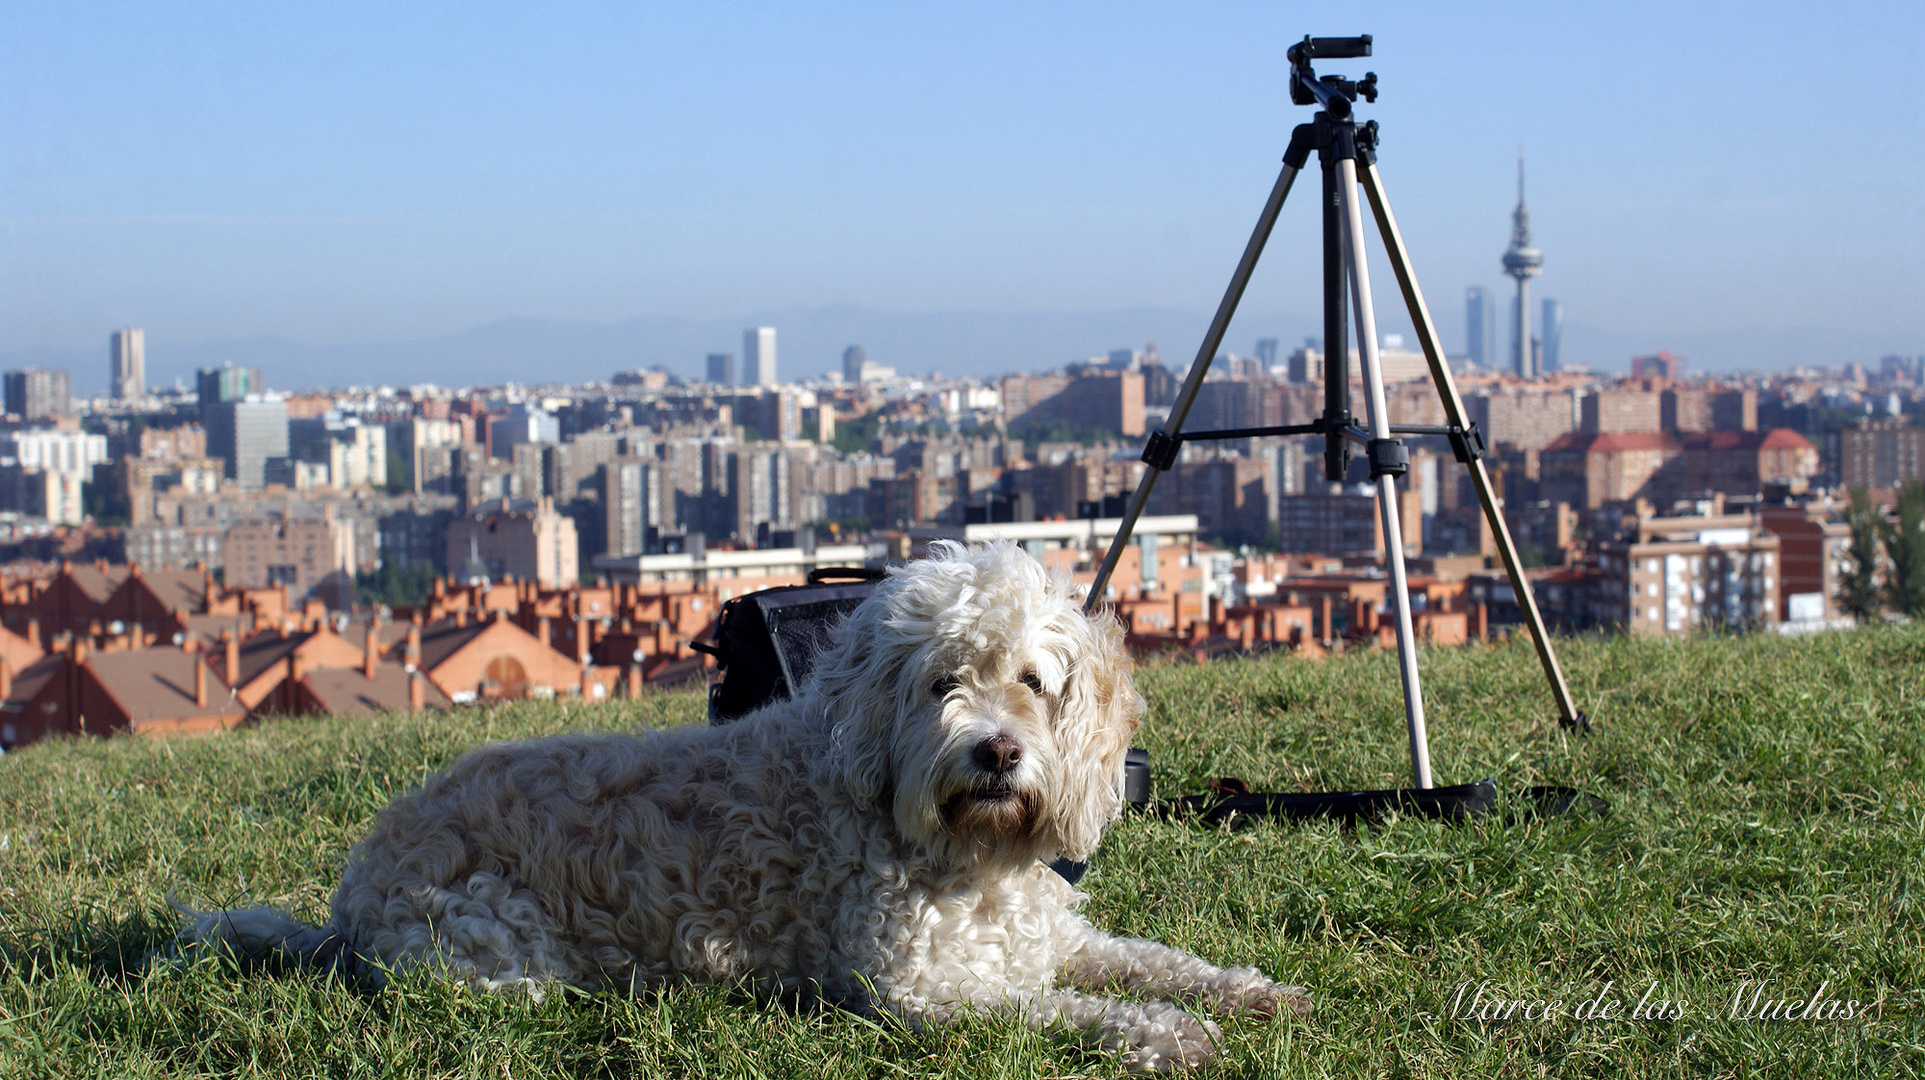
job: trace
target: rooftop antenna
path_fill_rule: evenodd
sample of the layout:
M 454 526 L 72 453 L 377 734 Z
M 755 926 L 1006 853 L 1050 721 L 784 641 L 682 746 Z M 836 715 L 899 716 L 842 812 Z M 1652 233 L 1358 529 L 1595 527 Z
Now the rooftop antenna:
M 1362 449 L 1375 485 L 1390 586 L 1414 787 L 1426 797 L 1446 794 L 1433 786 L 1397 499 L 1397 480 L 1408 471 L 1408 451 L 1399 436 L 1442 436 L 1468 471 L 1566 728 L 1589 729 L 1589 718 L 1575 707 L 1484 464 L 1485 444 L 1458 394 L 1376 168 L 1378 124 L 1355 121 L 1354 102 L 1375 102 L 1379 88 L 1374 71 L 1357 80 L 1314 73 L 1312 60 L 1369 57 L 1371 36 L 1327 38 L 1306 37 L 1289 48 L 1291 101 L 1319 107 L 1310 122 L 1295 127 L 1278 177 L 1163 427 L 1150 435 L 1142 457 L 1148 463 L 1086 598 L 1085 609 L 1092 612 L 1106 599 L 1106 587 L 1158 477 L 1174 465 L 1185 442 L 1290 435 L 1322 437 L 1326 479 L 1346 481 L 1353 449 Z M 1325 409 L 1309 424 L 1185 433 L 1182 428 L 1292 185 L 1314 150 L 1321 170 Z M 1367 262 L 1360 188 L 1369 205 L 1448 421 L 1445 426 L 1389 424 Z M 1365 401 L 1362 422 L 1352 412 L 1347 344 L 1354 305 L 1356 346 Z M 1490 799 L 1490 782 L 1448 789 L 1469 799 Z M 1521 156 L 1519 223 L 1529 230 L 1522 208 Z M 1396 798 L 1410 793 L 1372 793 Z

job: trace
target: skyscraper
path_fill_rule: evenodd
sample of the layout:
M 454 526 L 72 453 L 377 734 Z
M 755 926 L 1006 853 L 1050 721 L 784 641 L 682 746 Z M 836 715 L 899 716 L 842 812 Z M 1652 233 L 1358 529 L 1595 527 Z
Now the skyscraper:
M 1547 297 L 1542 303 L 1541 358 L 1545 374 L 1561 370 L 1561 341 L 1564 313 L 1561 301 Z
M 1515 323 L 1511 357 L 1514 373 L 1520 377 L 1533 377 L 1539 374 L 1530 335 L 1528 280 L 1541 272 L 1542 255 L 1531 243 L 1530 218 L 1525 201 L 1523 158 L 1520 151 L 1518 166 L 1518 203 L 1513 215 L 1513 229 L 1510 243 L 1502 258 L 1505 273 L 1516 281 Z
M 1484 287 L 1473 286 L 1466 289 L 1466 354 L 1473 366 L 1487 370 L 1495 366 L 1495 329 L 1491 297 Z
M 844 350 L 842 361 L 844 383 L 858 386 L 862 381 L 862 369 L 866 360 L 866 354 L 862 346 L 851 344 Z
M 128 328 L 113 332 L 110 339 L 110 397 L 116 401 L 133 401 L 145 395 L 144 365 L 144 330 L 137 328 Z
M 753 371 L 756 385 L 770 387 L 776 385 L 776 330 L 771 327 L 757 327 L 744 332 L 743 374 L 745 378 Z
M 23 370 L 7 372 L 4 377 L 5 411 L 29 422 L 73 415 L 70 372 L 30 367 Z
M 289 447 L 289 422 L 285 400 L 277 395 L 251 394 L 211 407 L 202 414 L 208 455 L 224 460 L 226 474 L 244 490 L 258 490 L 264 485 L 266 459 L 287 456 Z
M 1277 365 L 1278 339 L 1273 337 L 1258 339 L 1255 346 L 1256 358 L 1266 374 Z
M 725 353 L 712 353 L 707 355 L 707 382 L 720 386 L 731 386 L 735 384 L 735 358 L 733 354 Z

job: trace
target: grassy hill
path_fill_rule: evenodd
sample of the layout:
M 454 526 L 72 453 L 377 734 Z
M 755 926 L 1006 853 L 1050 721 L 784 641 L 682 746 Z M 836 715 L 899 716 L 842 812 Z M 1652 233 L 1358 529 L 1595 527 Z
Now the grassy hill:
M 1754 636 L 1658 642 L 1587 638 L 1561 647 L 1573 690 L 1600 726 L 1586 738 L 1562 735 L 1530 649 L 1517 645 L 1432 652 L 1424 660 L 1437 782 L 1495 777 L 1501 792 L 1552 781 L 1610 799 L 1607 817 L 1491 818 L 1467 828 L 1403 819 L 1368 828 L 1261 826 L 1236 832 L 1132 816 L 1111 831 L 1084 884 L 1099 925 L 1169 941 L 1221 963 L 1250 963 L 1314 990 L 1319 1010 L 1311 1020 L 1225 1024 L 1225 1053 L 1206 1076 L 1915 1076 L 1925 1072 L 1925 623 L 1800 639 Z M 0 761 L 0 1076 L 1019 1076 L 1114 1075 L 1115 1060 L 1083 1052 L 1070 1036 L 984 1019 L 936 1034 L 913 1034 L 843 1014 L 762 1008 L 722 989 L 684 988 L 636 999 L 552 995 L 541 1005 L 476 996 L 421 976 L 371 995 L 302 972 L 243 972 L 220 960 L 149 969 L 141 959 L 173 933 L 167 895 L 204 907 L 268 901 L 320 919 L 347 849 L 379 806 L 477 742 L 570 730 L 698 723 L 701 699 L 677 694 L 613 706 L 519 705 L 363 722 L 292 720 L 205 740 L 73 742 L 34 747 Z M 1153 667 L 1140 673 L 1158 796 L 1196 792 L 1213 776 L 1239 775 L 1261 790 L 1317 790 L 1406 785 L 1407 767 L 1393 658 L 1376 652 L 1311 663 L 1281 658 Z M 1770 999 L 1857 1000 L 1852 1019 L 1732 1019 L 1728 1010 L 1748 979 Z M 1562 1000 L 1551 1018 L 1483 1021 L 1455 1016 L 1488 979 L 1483 998 Z M 1609 1017 L 1579 1019 L 1572 1011 L 1598 996 L 1622 1002 Z

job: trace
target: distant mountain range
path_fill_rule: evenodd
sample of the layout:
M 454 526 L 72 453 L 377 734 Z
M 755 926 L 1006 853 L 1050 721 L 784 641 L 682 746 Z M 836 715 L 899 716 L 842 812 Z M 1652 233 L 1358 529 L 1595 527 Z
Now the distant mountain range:
M 739 318 L 698 320 L 669 317 L 643 317 L 608 323 L 551 319 L 504 319 L 453 334 L 406 342 L 316 345 L 269 337 L 185 344 L 148 334 L 147 369 L 150 385 L 191 384 L 194 369 L 227 363 L 260 367 L 270 387 L 281 389 L 434 383 L 455 386 L 603 381 L 617 371 L 658 366 L 683 377 L 700 377 L 710 352 L 729 352 L 741 357 L 743 329 L 764 324 L 778 329 L 778 370 L 784 378 L 802 379 L 839 369 L 843 348 L 859 343 L 870 359 L 913 376 L 931 372 L 979 377 L 1056 368 L 1119 348 L 1141 349 L 1151 341 L 1174 370 L 1186 368 L 1206 329 L 1209 315 L 1169 308 L 1063 313 L 887 312 L 849 306 L 751 312 Z M 1925 339 L 1906 342 L 1871 333 L 1815 327 L 1670 335 L 1610 331 L 1574 322 L 1565 327 L 1564 356 L 1602 373 L 1625 372 L 1631 356 L 1665 349 L 1685 356 L 1695 371 L 1774 370 L 1796 365 L 1833 366 L 1852 361 L 1873 364 L 1882 354 L 1925 352 Z M 0 367 L 63 366 L 74 373 L 76 392 L 87 394 L 104 389 L 108 349 L 104 330 L 98 349 L 30 348 L 0 354 Z M 1278 337 L 1284 353 L 1320 329 L 1315 314 L 1274 312 L 1240 314 L 1226 338 L 1226 351 L 1249 354 L 1260 337 Z M 1462 344 L 1461 323 L 1440 310 L 1438 317 L 1447 350 L 1455 353 Z

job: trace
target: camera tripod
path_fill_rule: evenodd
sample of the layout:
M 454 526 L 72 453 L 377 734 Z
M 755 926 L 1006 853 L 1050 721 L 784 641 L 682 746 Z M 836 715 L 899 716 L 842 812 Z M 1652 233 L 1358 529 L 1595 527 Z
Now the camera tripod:
M 1442 436 L 1467 469 L 1566 728 L 1588 729 L 1589 719 L 1574 705 L 1482 459 L 1485 450 L 1482 434 L 1467 417 L 1376 170 L 1377 124 L 1355 122 L 1352 103 L 1359 97 L 1374 102 L 1378 93 L 1375 72 L 1358 81 L 1314 74 L 1312 59 L 1370 56 L 1371 36 L 1305 39 L 1289 48 L 1291 98 L 1295 104 L 1320 106 L 1310 122 L 1295 127 L 1278 177 L 1168 417 L 1167 426 L 1151 434 L 1142 456 L 1149 466 L 1133 494 L 1085 602 L 1086 610 L 1095 610 L 1159 475 L 1173 467 L 1185 442 L 1275 436 L 1322 436 L 1326 480 L 1346 481 L 1353 447 L 1362 447 L 1375 486 L 1387 566 L 1415 789 L 1433 788 L 1397 497 L 1397 479 L 1408 472 L 1408 452 L 1398 435 Z M 1292 185 L 1314 150 L 1322 172 L 1322 224 L 1324 407 L 1321 415 L 1309 424 L 1183 433 L 1184 423 Z M 1389 424 L 1364 244 L 1360 186 L 1373 214 L 1448 421 L 1445 426 Z M 1348 355 L 1349 305 L 1355 305 L 1356 341 L 1365 406 L 1364 425 L 1352 413 Z

